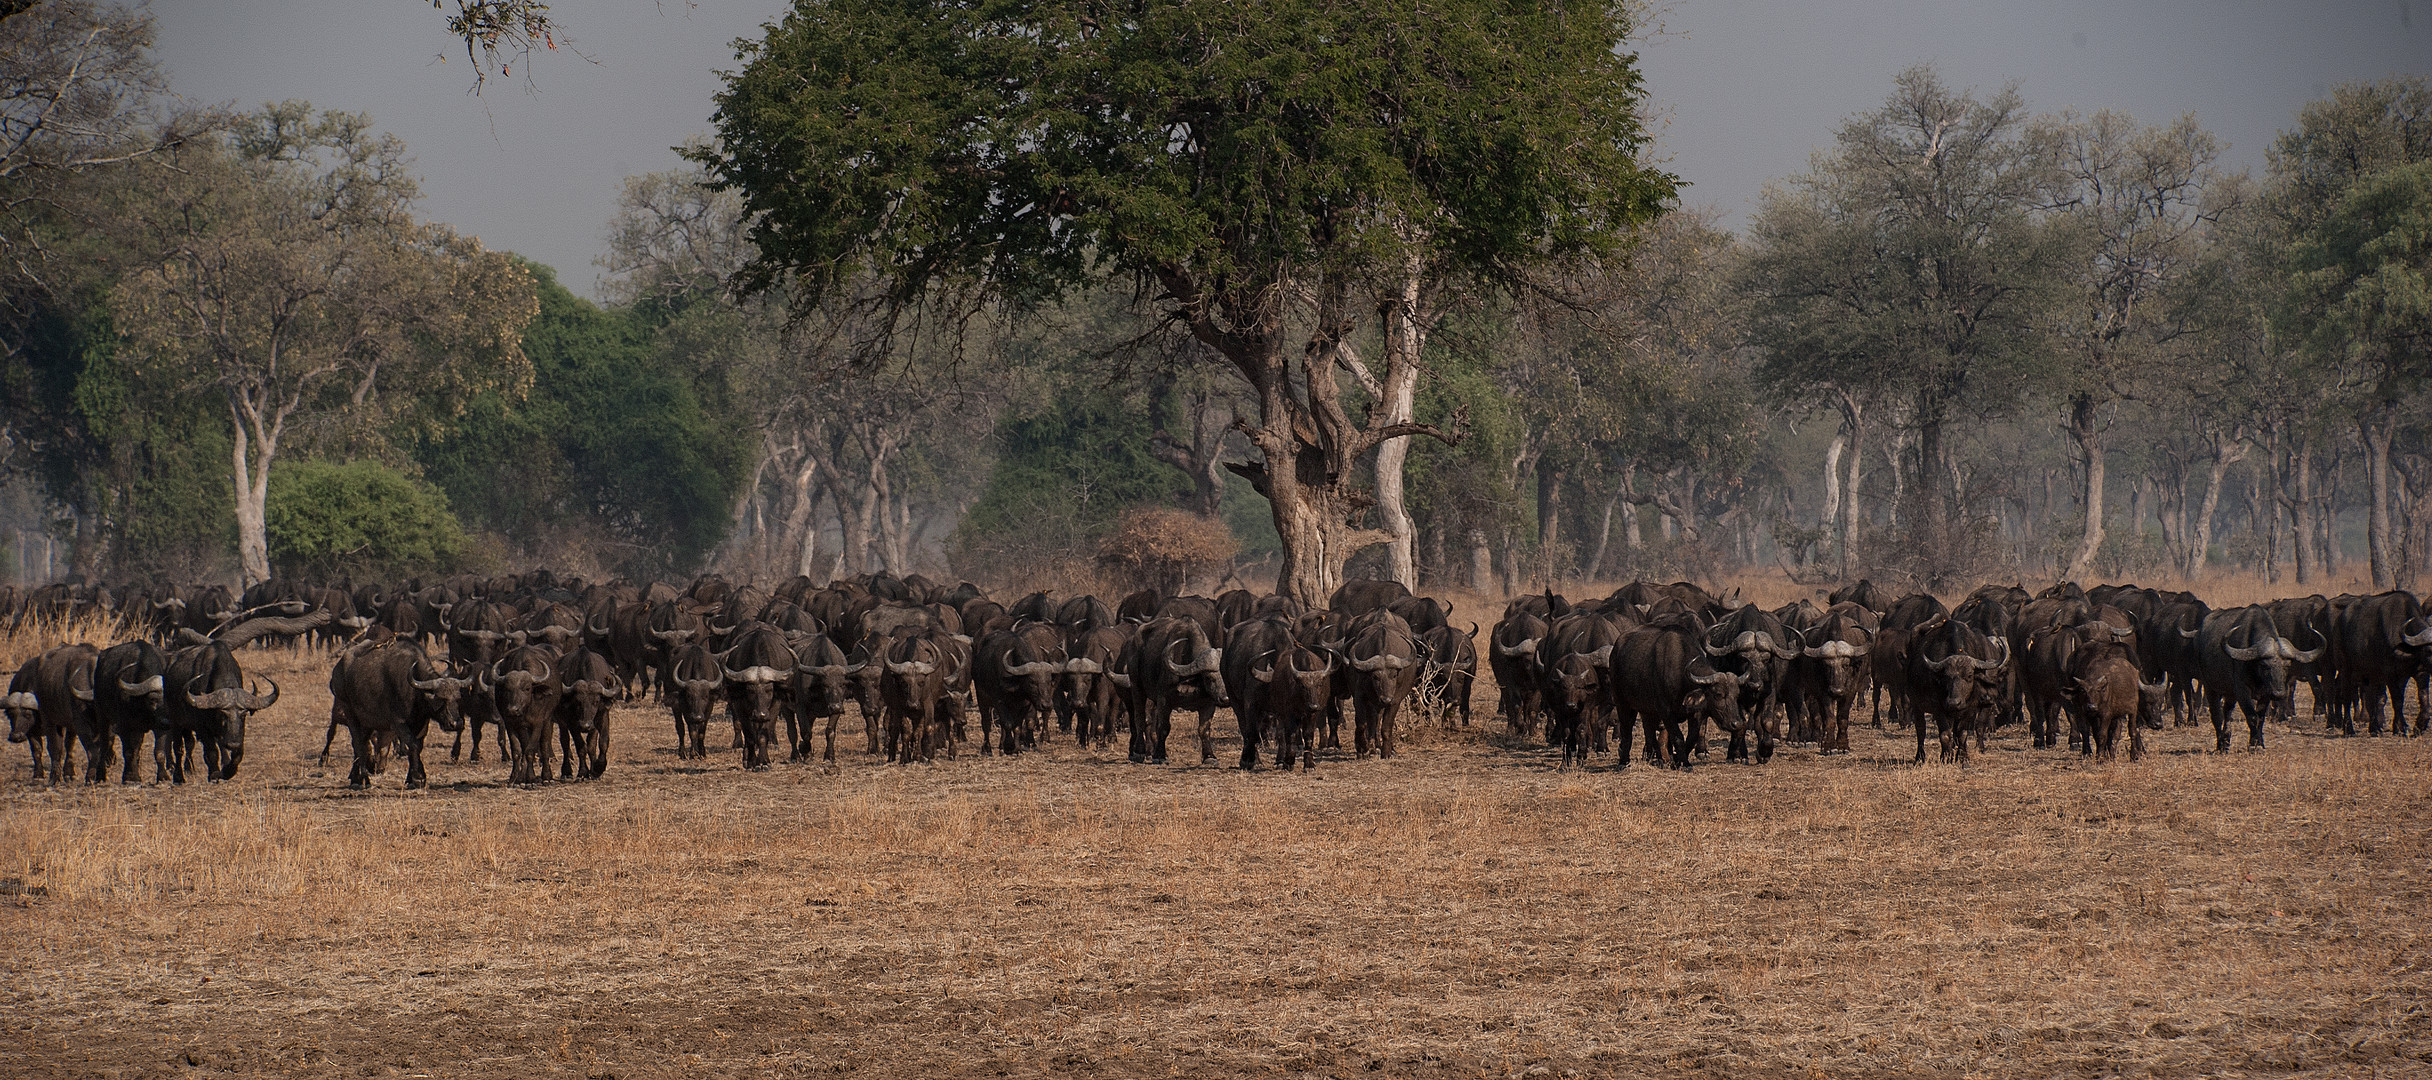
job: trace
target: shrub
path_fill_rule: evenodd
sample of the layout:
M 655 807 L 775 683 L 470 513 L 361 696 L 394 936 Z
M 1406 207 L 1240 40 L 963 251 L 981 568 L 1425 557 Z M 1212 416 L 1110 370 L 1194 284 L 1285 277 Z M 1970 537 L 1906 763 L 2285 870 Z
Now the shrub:
M 322 578 L 344 575 L 389 579 L 454 568 L 466 550 L 466 536 L 438 488 L 373 460 L 340 463 L 321 461 L 281 463 L 272 472 L 266 508 L 266 530 L 272 561 L 283 573 Z
M 1130 580 L 1133 587 L 1152 587 L 1167 595 L 1181 594 L 1193 580 L 1214 575 L 1219 569 L 1228 568 L 1238 545 L 1224 522 L 1171 508 L 1141 507 L 1124 512 L 1113 531 L 1099 545 L 1099 563 Z

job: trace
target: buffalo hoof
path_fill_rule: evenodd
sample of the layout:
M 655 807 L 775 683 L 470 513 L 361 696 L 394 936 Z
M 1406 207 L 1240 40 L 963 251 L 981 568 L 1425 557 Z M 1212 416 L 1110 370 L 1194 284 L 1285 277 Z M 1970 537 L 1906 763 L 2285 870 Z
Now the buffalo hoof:
M 1148 763 L 1161 766 L 1167 764 L 1167 758 L 1162 755 L 1153 755 Z

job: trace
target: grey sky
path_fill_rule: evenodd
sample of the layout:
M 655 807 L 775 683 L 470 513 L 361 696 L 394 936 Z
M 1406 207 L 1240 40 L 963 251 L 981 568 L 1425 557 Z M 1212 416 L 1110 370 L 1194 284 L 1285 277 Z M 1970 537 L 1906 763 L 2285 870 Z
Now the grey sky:
M 2302 104 L 2343 80 L 2432 72 L 2432 0 L 2351 0 L 2311 3 L 1886 0 L 1760 3 L 1749 0 L 1677 0 L 1640 53 L 1650 89 L 1668 120 L 1660 140 L 1693 203 L 1719 208 L 1736 227 L 1766 182 L 1799 170 L 1845 117 L 1881 102 L 1897 70 L 1933 61 L 1950 84 L 1990 90 L 2014 79 L 2034 110 L 2117 108 L 2156 123 L 2188 111 L 2229 144 L 2228 165 L 2262 171 L 2265 147 Z M 474 99 L 462 53 L 451 54 L 439 13 L 422 0 L 155 0 L 162 57 L 176 90 L 194 100 L 251 105 L 287 97 L 367 113 L 408 143 L 424 179 L 424 214 L 550 265 L 578 292 L 591 293 L 606 226 L 623 176 L 675 166 L 669 147 L 706 130 L 717 69 L 734 66 L 729 43 L 782 12 L 785 0 L 557 0 L 552 9 L 595 65 L 559 51 L 532 65 L 538 90 L 527 93 L 521 73 Z

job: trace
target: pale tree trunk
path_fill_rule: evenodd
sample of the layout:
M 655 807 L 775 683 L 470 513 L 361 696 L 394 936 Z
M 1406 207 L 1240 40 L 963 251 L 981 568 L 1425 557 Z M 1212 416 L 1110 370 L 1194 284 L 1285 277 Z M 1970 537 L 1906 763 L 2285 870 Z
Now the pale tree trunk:
M 2318 573 L 2318 554 L 2315 546 L 2316 534 L 2311 517 L 2313 505 L 2312 490 L 2311 437 L 2299 436 L 2291 446 L 2288 465 L 2291 481 L 2288 509 L 2292 518 L 2292 541 L 2296 583 L 2302 586 L 2313 582 Z
M 1841 396 L 1844 430 L 1849 443 L 1846 485 L 1837 501 L 1842 515 L 1839 551 L 1841 577 L 1846 580 L 1856 572 L 1862 513 L 1859 495 L 1865 447 L 1864 430 L 1864 406 L 1854 395 L 1844 392 Z
M 1235 424 L 1261 452 L 1259 463 L 1226 463 L 1268 499 L 1283 551 L 1276 589 L 1310 607 L 1325 606 L 1342 583 L 1344 563 L 1360 549 L 1392 539 L 1385 531 L 1357 527 L 1350 520 L 1369 500 L 1350 487 L 1358 459 L 1390 438 L 1423 433 L 1456 444 L 1460 431 L 1446 433 L 1426 424 L 1388 422 L 1382 413 L 1372 414 L 1365 424 L 1354 424 L 1343 406 L 1338 381 L 1347 370 L 1356 375 L 1362 368 L 1344 347 L 1351 327 L 1346 317 L 1347 291 L 1338 284 L 1325 285 L 1316 298 L 1315 331 L 1303 353 L 1303 379 L 1296 385 L 1284 345 L 1286 296 L 1273 290 L 1262 292 L 1253 306 L 1226 313 L 1231 325 L 1219 322 L 1200 290 L 1186 278 L 1173 274 L 1162 279 L 1187 312 L 1193 335 L 1230 361 L 1255 391 L 1259 405 L 1258 425 Z M 1401 361 L 1391 356 L 1379 385 L 1395 381 Z
M 2371 579 L 2374 589 L 2385 590 L 2395 587 L 2395 559 L 2391 534 L 2390 450 L 2396 421 L 2394 410 L 2385 405 L 2369 417 L 2362 428 L 2369 482 L 2368 533 L 2368 551 Z
M 1592 554 L 1581 572 L 1583 577 L 1589 580 L 1597 580 L 1601 574 L 1606 555 L 1609 549 L 1614 518 L 1621 503 L 1620 495 L 1617 491 L 1607 501 L 1603 509 L 1596 543 Z
M 1480 594 L 1489 594 L 1494 584 L 1494 575 L 1492 553 L 1485 530 L 1472 528 L 1467 535 L 1470 548 L 1470 574 L 1469 587 Z
M 1415 264 L 1409 267 L 1397 291 L 1381 308 L 1387 370 L 1376 390 L 1378 397 L 1369 424 L 1405 425 L 1414 419 L 1415 391 L 1427 329 L 1420 281 Z M 1373 485 L 1378 526 L 1388 535 L 1388 577 L 1415 591 L 1414 526 L 1407 512 L 1404 491 L 1404 469 L 1411 437 L 1399 436 L 1382 440 L 1376 448 Z
M 1828 445 L 1825 456 L 1825 471 L 1822 504 L 1819 517 L 1819 524 L 1828 541 L 1837 530 L 1840 513 L 1842 474 L 1841 462 L 1848 443 L 1847 433 L 1837 433 Z
M 232 389 L 227 392 L 232 418 L 232 474 L 236 495 L 235 515 L 239 533 L 240 568 L 246 587 L 269 579 L 271 572 L 267 557 L 266 508 L 269 477 L 285 421 L 297 404 L 294 399 L 266 412 L 264 404 L 241 391 Z
M 2081 542 L 2064 575 L 2069 580 L 2084 580 L 2090 573 L 2105 541 L 2106 459 L 2096 421 L 2095 403 L 2090 395 L 2081 393 L 2073 397 L 2066 429 L 2078 453 L 2084 483 L 2082 502 L 2085 512 Z
M 2245 457 L 2244 444 L 2232 436 L 2213 435 L 2211 439 L 2213 452 L 2208 474 L 2208 484 L 2192 525 L 2186 562 L 2186 576 L 2191 582 L 2202 573 L 2207 563 L 2209 546 L 2213 539 L 2214 521 L 2226 475 L 2231 466 Z

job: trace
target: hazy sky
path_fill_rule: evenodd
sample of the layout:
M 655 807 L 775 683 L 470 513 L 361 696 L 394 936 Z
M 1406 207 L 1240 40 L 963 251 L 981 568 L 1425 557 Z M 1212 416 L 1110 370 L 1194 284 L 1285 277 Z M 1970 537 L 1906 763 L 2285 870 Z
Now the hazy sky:
M 1844 118 L 1880 103 L 1900 68 L 1931 61 L 1951 85 L 1991 90 L 2014 79 L 2034 110 L 2117 108 L 2152 123 L 2190 112 L 2228 144 L 2228 164 L 2262 172 L 2265 147 L 2302 104 L 2343 80 L 2432 72 L 2432 0 L 2243 3 L 2230 0 L 2016 0 L 1676 1 L 1640 52 L 1649 87 L 1667 122 L 1660 140 L 1692 203 L 1718 207 L 1737 226 L 1766 181 L 1800 170 Z M 469 70 L 444 33 L 440 13 L 423 0 L 155 0 L 161 58 L 177 91 L 194 100 L 250 106 L 287 97 L 369 114 L 408 143 L 424 179 L 424 215 L 556 267 L 566 284 L 588 295 L 622 176 L 676 166 L 671 146 L 706 131 L 719 68 L 733 67 L 731 44 L 783 10 L 783 0 L 558 0 L 551 6 L 591 64 L 561 50 L 532 65 L 533 90 L 521 77 L 469 96 Z

